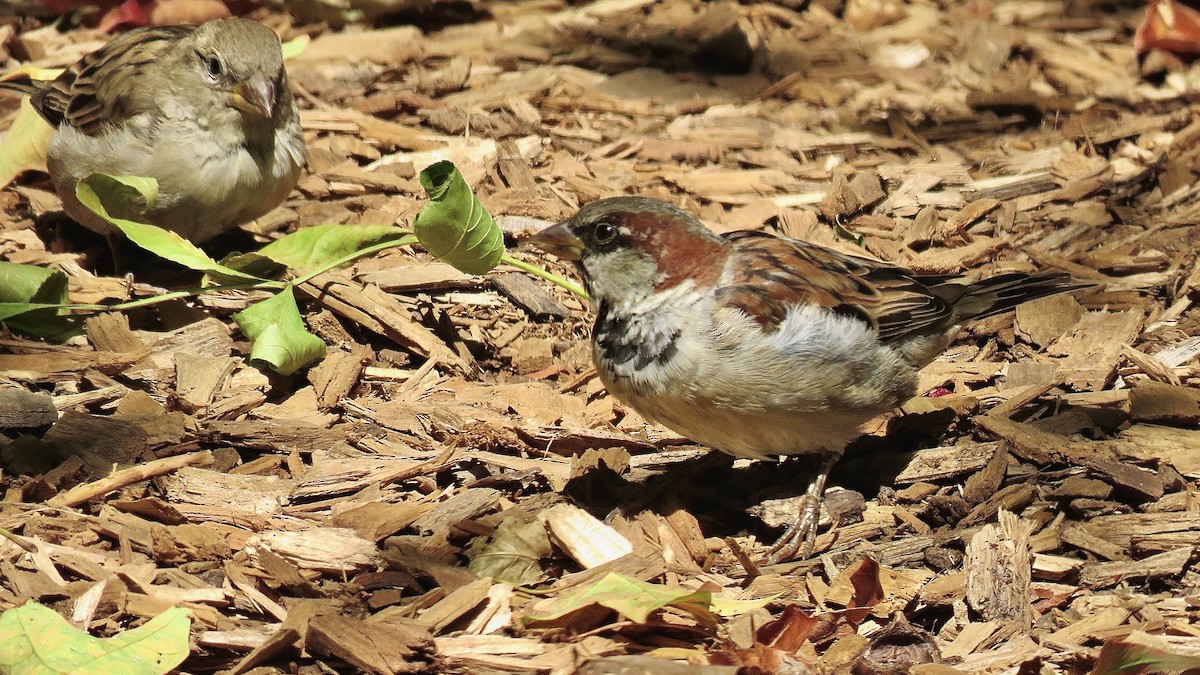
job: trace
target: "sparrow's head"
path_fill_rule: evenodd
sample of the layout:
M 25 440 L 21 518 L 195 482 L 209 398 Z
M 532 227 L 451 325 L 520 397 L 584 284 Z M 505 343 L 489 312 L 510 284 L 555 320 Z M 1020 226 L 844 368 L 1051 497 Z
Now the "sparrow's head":
M 577 263 L 589 291 L 597 300 L 617 303 L 636 302 L 654 292 L 668 289 L 689 281 L 698 286 L 715 282 L 721 271 L 726 253 L 724 241 L 688 213 L 661 200 L 641 197 L 614 197 L 591 202 L 568 220 L 541 231 L 531 239 L 530 243 L 565 260 L 571 260 Z
M 262 24 L 247 19 L 227 18 L 208 22 L 199 26 L 191 36 L 192 55 L 187 55 L 203 80 L 214 89 L 227 93 L 229 105 L 255 117 L 271 119 L 277 107 L 278 97 L 287 86 L 279 36 Z

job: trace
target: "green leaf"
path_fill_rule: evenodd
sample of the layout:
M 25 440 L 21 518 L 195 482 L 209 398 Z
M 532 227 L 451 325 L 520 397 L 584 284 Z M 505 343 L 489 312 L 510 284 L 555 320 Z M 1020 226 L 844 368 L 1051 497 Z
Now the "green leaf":
M 498 265 L 504 252 L 503 234 L 471 190 L 452 162 L 442 161 L 428 167 L 420 173 L 420 181 L 432 201 L 423 208 L 414 221 L 415 233 L 421 244 L 434 256 L 469 274 L 484 274 Z
M 356 253 L 371 246 L 391 241 L 399 241 L 412 234 L 398 227 L 378 225 L 352 225 L 328 224 L 302 229 L 282 237 L 259 250 L 258 254 L 294 270 L 304 270 L 327 266 L 352 257 Z
M 529 609 L 524 620 L 530 625 L 550 622 L 592 605 L 604 606 L 635 622 L 644 623 L 652 612 L 669 606 L 688 612 L 704 625 L 716 625 L 715 611 L 719 605 L 721 615 L 731 616 L 764 606 L 775 598 L 748 601 L 716 600 L 708 591 L 696 591 L 640 581 L 609 571 L 593 584 L 576 587 L 557 597 L 541 601 Z
M 62 272 L 36 266 L 0 261 L 0 302 L 11 303 L 18 303 L 22 302 L 60 304 L 68 302 L 68 290 L 67 277 Z
M 0 320 L 13 329 L 29 335 L 46 338 L 63 338 L 78 329 L 79 321 L 63 314 L 63 309 L 69 307 L 68 284 L 67 277 L 60 271 L 34 266 L 0 261 Z
M 507 517 L 501 521 L 488 541 L 477 554 L 473 556 L 468 566 L 471 571 L 480 577 L 490 577 L 495 580 L 517 586 L 530 585 L 541 581 L 545 576 L 539 564 L 540 559 L 550 555 L 552 551 L 545 525 L 536 519 L 525 523 L 519 517 Z
M 236 323 L 253 344 L 250 358 L 252 363 L 264 364 L 283 375 L 289 375 L 325 356 L 325 346 L 322 340 L 308 331 L 298 310 L 292 287 L 289 285 L 276 296 L 253 305 L 233 316 Z
M 157 182 L 152 178 L 125 176 L 112 176 L 97 173 L 80 180 L 76 187 L 76 195 L 81 203 L 116 227 L 137 245 L 163 258 L 214 277 L 242 283 L 264 281 L 260 278 L 218 264 L 192 242 L 171 231 L 148 224 L 127 219 L 134 217 L 157 199 Z
M 12 124 L 0 140 L 0 187 L 6 186 L 19 174 L 28 170 L 45 171 L 48 147 L 54 132 L 53 127 L 44 120 L 31 105 L 28 98 L 24 98 Z
M 865 238 L 864 235 L 857 233 L 847 228 L 839 221 L 835 221 L 833 225 L 835 236 L 840 239 L 852 242 L 860 247 L 864 247 Z
M 1103 645 L 1091 675 L 1129 675 L 1181 673 L 1200 673 L 1200 656 L 1179 654 L 1157 646 L 1135 642 L 1131 639 L 1124 640 L 1110 640 Z
M 39 310 L 58 310 L 64 307 L 64 305 L 55 303 L 14 303 L 0 302 L 0 322 L 8 322 L 11 326 L 12 322 L 8 319 Z
M 105 639 L 97 638 L 71 625 L 55 611 L 30 601 L 21 607 L 9 610 L 0 615 L 0 672 L 10 675 L 48 675 L 61 673 L 107 675 L 118 673 L 125 675 L 159 675 L 169 672 L 185 660 L 189 652 L 188 637 L 191 623 L 187 611 L 177 607 L 169 609 L 141 626 Z
M 277 279 L 286 271 L 287 267 L 271 259 L 254 252 L 248 253 L 232 253 L 221 260 L 220 264 L 236 271 L 265 279 Z M 209 284 L 210 280 L 206 276 L 205 285 Z
M 294 58 L 306 51 L 312 39 L 306 34 L 300 34 L 300 35 L 286 42 L 282 43 L 281 48 L 283 58 L 286 60 Z

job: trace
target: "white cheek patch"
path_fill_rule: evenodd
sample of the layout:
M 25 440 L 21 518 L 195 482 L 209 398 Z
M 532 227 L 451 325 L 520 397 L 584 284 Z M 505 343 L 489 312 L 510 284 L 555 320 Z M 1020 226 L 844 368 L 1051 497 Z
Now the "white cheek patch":
M 588 278 L 592 294 L 598 300 L 606 302 L 615 307 L 624 307 L 640 302 L 654 290 L 655 280 L 659 272 L 654 260 L 643 254 L 627 249 L 601 254 L 593 254 L 583 261 L 582 265 Z

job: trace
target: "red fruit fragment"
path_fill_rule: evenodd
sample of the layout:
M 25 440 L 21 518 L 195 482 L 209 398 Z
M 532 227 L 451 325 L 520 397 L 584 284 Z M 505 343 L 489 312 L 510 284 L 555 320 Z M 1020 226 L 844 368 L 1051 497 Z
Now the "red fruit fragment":
M 1178 55 L 1200 55 L 1200 12 L 1174 0 L 1150 0 L 1145 18 L 1135 33 L 1133 45 L 1136 54 L 1140 55 L 1155 49 Z

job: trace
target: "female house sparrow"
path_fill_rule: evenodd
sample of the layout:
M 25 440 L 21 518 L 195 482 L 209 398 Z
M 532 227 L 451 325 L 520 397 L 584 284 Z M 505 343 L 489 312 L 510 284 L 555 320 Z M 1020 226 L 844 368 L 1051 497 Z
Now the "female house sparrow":
M 297 182 L 304 155 L 304 144 L 293 94 L 286 78 L 278 35 L 263 25 L 249 20 L 233 18 L 208 22 L 200 26 L 167 26 L 136 28 L 83 58 L 51 82 L 16 80 L 0 82 L 0 86 L 30 94 L 33 106 L 56 130 L 48 151 L 48 170 L 68 215 L 90 229 L 107 235 L 113 228 L 75 198 L 76 182 L 93 173 L 152 177 L 158 181 L 158 200 L 143 214 L 125 213 L 113 215 L 145 220 L 198 243 L 258 217 L 280 204 Z
M 950 345 L 962 322 L 1004 312 L 1025 301 L 1078 288 L 1065 274 L 1007 274 L 968 284 L 917 275 L 898 266 L 841 253 L 807 242 L 755 232 L 736 232 L 719 237 L 686 212 L 655 199 L 620 196 L 590 203 L 568 220 L 534 235 L 531 243 L 563 259 L 576 261 L 598 312 L 593 332 L 593 356 L 600 379 L 611 393 L 646 417 L 698 442 L 738 457 L 765 459 L 768 455 L 815 454 L 823 458 L 795 522 L 767 555 L 770 563 L 810 554 L 826 478 L 848 442 L 859 436 L 862 423 L 897 407 L 916 394 L 917 372 Z

